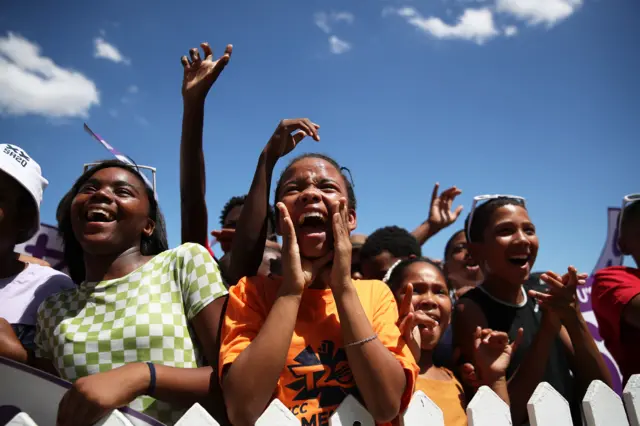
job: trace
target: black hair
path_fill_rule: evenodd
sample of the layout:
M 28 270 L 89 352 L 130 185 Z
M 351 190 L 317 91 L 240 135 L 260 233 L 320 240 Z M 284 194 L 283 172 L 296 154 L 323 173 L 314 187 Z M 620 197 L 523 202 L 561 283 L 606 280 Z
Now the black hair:
M 405 229 L 397 226 L 388 226 L 376 230 L 372 234 L 368 236 L 360 251 L 360 261 L 363 262 L 376 256 L 385 251 L 390 252 L 394 257 L 401 258 L 405 258 L 411 256 L 422 257 L 421 248 L 419 243 L 413 235 Z
M 463 230 L 459 230 L 452 235 L 447 242 L 445 246 L 444 252 L 444 256 L 443 259 L 445 263 L 449 254 L 453 248 L 453 243 L 456 238 L 461 234 L 465 234 L 464 228 Z
M 220 222 L 220 226 L 224 228 L 224 222 L 227 216 L 232 209 L 239 206 L 243 206 L 246 200 L 247 195 L 240 196 L 235 196 L 228 200 L 224 206 L 221 212 L 219 220 Z
M 473 212 L 473 219 L 471 224 L 469 224 L 471 213 L 466 217 L 465 226 L 467 242 L 482 242 L 484 237 L 484 232 L 489 223 L 492 214 L 499 208 L 509 205 L 514 205 L 526 208 L 523 201 L 519 199 L 508 197 L 501 197 L 497 198 L 491 199 L 477 206 Z
M 410 266 L 416 263 L 426 263 L 436 268 L 441 275 L 446 284 L 446 279 L 443 271 L 439 265 L 428 258 L 424 257 L 416 257 L 414 258 L 406 259 L 401 261 L 394 266 L 388 279 L 387 283 L 391 290 L 393 292 L 397 291 L 400 287 L 402 283 L 402 278 L 405 270 Z M 448 289 L 448 283 L 447 286 Z
M 224 222 L 227 216 L 232 209 L 239 206 L 243 206 L 246 201 L 247 195 L 243 195 L 241 196 L 235 196 L 228 200 L 224 206 L 221 212 L 219 219 L 221 227 L 224 227 Z M 269 204 L 267 208 L 267 219 L 273 231 L 271 234 L 267 235 L 268 240 L 277 241 L 277 238 L 275 234 L 275 225 L 276 221 L 275 216 L 275 212 L 273 206 Z
M 63 197 L 58 206 L 56 215 L 58 222 L 58 230 L 63 240 L 64 247 L 63 252 L 64 261 L 68 268 L 70 276 L 75 283 L 80 283 L 85 280 L 86 273 L 84 262 L 84 252 L 76 238 L 73 231 L 71 217 L 71 207 L 73 200 L 81 188 L 94 174 L 100 170 L 113 167 L 125 169 L 137 177 L 144 185 L 149 202 L 149 216 L 155 223 L 155 227 L 151 236 L 141 236 L 140 250 L 143 255 L 149 256 L 158 254 L 168 249 L 165 222 L 152 188 L 147 185 L 137 167 L 130 165 L 119 160 L 106 160 L 90 168 L 81 175 L 76 181 L 69 192 Z
M 626 229 L 634 223 L 640 219 L 640 200 L 634 201 L 629 204 L 625 206 L 624 211 L 620 213 L 622 216 L 622 220 L 618 232 L 620 233 L 627 232 Z
M 326 155 L 318 153 L 306 153 L 292 159 L 287 166 L 281 173 L 276 185 L 275 194 L 275 198 L 276 204 L 279 200 L 279 194 L 282 182 L 282 179 L 286 172 L 298 161 L 308 158 L 315 158 L 323 160 L 332 165 L 336 170 L 340 172 L 346 186 L 348 207 L 354 210 L 357 208 L 357 202 L 353 186 L 352 180 L 346 176 L 345 171 L 352 175 L 349 169 L 345 167 L 341 167 L 337 161 Z

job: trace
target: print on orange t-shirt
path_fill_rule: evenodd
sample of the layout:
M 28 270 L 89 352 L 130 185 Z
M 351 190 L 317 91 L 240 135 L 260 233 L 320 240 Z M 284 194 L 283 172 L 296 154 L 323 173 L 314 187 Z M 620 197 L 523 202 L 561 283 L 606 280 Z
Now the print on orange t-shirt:
M 445 426 L 467 426 L 467 418 L 465 408 L 465 399 L 463 387 L 450 370 L 443 368 L 442 369 L 450 378 L 450 380 L 438 380 L 426 378 L 418 375 L 415 391 L 422 391 L 442 410 L 444 417 L 444 422 Z
M 328 425 L 328 419 L 347 395 L 351 394 L 362 402 L 346 357 L 336 304 L 331 289 L 320 290 L 306 289 L 302 298 L 290 348 L 273 396 L 283 402 L 304 425 Z M 219 371 L 223 372 L 255 338 L 266 319 L 281 283 L 281 278 L 252 277 L 241 279 L 236 286 L 231 288 L 223 329 Z M 402 399 L 402 411 L 406 408 L 412 395 L 418 368 L 396 325 L 398 318 L 397 305 L 388 287 L 380 281 L 353 281 L 363 308 L 379 339 L 396 357 L 405 370 L 407 384 Z

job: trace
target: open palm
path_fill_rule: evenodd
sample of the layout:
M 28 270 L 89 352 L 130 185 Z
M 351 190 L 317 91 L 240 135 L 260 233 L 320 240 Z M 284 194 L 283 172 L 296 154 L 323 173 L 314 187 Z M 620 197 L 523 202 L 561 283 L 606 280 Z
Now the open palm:
M 216 60 L 214 60 L 212 50 L 208 43 L 202 43 L 201 46 L 205 55 L 205 60 L 201 59 L 199 50 L 195 48 L 190 49 L 190 58 L 183 56 L 181 60 L 184 70 L 184 75 L 182 89 L 183 98 L 187 101 L 196 100 L 204 100 L 210 89 L 229 61 L 232 53 L 232 45 L 227 45 L 224 54 Z

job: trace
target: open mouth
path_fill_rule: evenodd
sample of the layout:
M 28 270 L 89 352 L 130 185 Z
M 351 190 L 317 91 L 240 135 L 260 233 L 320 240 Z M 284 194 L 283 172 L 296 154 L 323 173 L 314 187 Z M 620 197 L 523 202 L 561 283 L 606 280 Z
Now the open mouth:
M 312 212 L 308 212 L 301 215 L 298 220 L 298 228 L 303 231 L 307 233 L 313 233 L 324 232 L 326 231 L 327 217 L 323 214 L 319 212 L 314 211 Z
M 516 256 L 512 256 L 508 258 L 508 261 L 513 264 L 519 267 L 523 267 L 529 263 L 530 259 L 530 255 L 520 255 Z
M 474 271 L 474 272 L 479 270 L 479 266 L 477 263 L 473 262 L 468 262 L 465 266 L 465 268 L 469 271 Z
M 85 218 L 88 222 L 92 222 L 107 223 L 115 221 L 115 215 L 111 212 L 105 209 L 99 208 L 88 208 L 85 214 Z
M 418 327 L 420 331 L 425 330 L 433 330 L 434 327 L 438 327 L 440 323 L 440 317 L 436 313 L 430 312 L 426 312 L 422 311 L 422 314 L 432 319 L 436 323 L 435 326 L 429 326 L 422 324 L 418 324 Z

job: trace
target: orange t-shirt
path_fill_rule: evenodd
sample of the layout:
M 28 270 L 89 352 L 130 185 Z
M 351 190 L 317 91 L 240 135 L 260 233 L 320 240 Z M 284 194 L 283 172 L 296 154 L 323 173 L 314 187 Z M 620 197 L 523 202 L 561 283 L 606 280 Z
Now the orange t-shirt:
M 426 378 L 418 375 L 415 391 L 422 391 L 442 410 L 444 417 L 444 422 L 445 426 L 467 426 L 467 419 L 465 407 L 465 397 L 463 387 L 450 370 L 443 368 L 442 369 L 450 378 L 450 380 L 439 380 Z
M 336 305 L 330 289 L 320 290 L 306 289 L 303 294 L 290 348 L 273 396 L 283 402 L 304 425 L 327 425 L 329 417 L 347 395 L 351 394 L 362 402 L 343 347 L 342 334 Z M 282 278 L 251 277 L 241 279 L 236 286 L 231 287 L 223 329 L 219 371 L 223 372 L 225 366 L 230 365 L 258 334 L 277 296 Z M 407 381 L 406 388 L 402 398 L 402 409 L 406 408 L 412 395 L 418 368 L 396 325 L 398 318 L 397 306 L 390 290 L 382 281 L 353 280 L 363 308 L 378 338 L 396 357 L 405 370 Z

